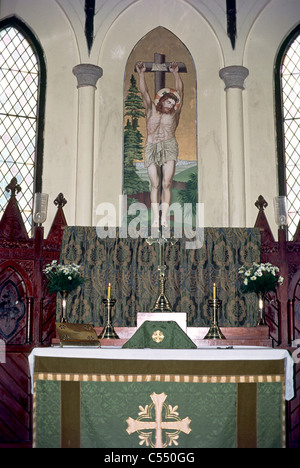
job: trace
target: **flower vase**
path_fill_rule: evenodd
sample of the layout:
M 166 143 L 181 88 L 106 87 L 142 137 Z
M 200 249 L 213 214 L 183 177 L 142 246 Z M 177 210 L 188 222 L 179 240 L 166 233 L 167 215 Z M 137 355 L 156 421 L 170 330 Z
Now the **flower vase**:
M 264 310 L 264 300 L 265 298 L 264 293 L 260 292 L 257 293 L 258 303 L 258 310 L 259 314 L 257 324 L 257 326 L 265 326 L 266 324 Z
M 67 302 L 69 293 L 66 291 L 62 291 L 60 292 L 61 298 L 61 323 L 68 323 L 67 314 Z

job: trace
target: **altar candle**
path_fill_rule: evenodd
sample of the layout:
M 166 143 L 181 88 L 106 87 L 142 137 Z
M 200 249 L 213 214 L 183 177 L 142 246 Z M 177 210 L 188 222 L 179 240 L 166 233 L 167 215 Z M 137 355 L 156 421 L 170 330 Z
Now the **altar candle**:
M 213 283 L 213 299 L 216 299 L 217 298 L 216 293 L 216 283 Z
M 109 283 L 108 286 L 107 298 L 110 299 L 111 297 L 111 283 Z

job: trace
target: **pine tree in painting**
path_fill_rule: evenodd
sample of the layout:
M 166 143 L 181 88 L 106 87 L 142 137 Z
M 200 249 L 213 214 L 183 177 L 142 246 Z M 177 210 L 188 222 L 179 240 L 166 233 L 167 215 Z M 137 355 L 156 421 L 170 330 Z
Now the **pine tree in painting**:
M 140 117 L 145 117 L 143 103 L 138 90 L 134 76 L 132 74 L 131 83 L 125 102 L 125 114 L 128 118 L 124 130 L 124 186 L 123 190 L 124 194 L 131 195 L 149 190 L 149 184 L 141 179 L 137 173 L 134 162 L 143 160 L 143 137 L 139 130 L 138 119 Z

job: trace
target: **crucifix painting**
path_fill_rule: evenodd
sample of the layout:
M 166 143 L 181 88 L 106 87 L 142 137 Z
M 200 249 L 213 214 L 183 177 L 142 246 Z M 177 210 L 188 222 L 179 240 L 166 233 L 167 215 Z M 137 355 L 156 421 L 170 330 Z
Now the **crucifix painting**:
M 129 203 L 139 202 L 147 206 L 152 227 L 174 227 L 176 222 L 183 222 L 170 211 L 175 206 L 196 206 L 198 193 L 197 186 L 196 121 L 196 90 L 194 66 L 188 51 L 178 38 L 164 28 L 160 27 L 145 36 L 134 49 L 127 63 L 125 81 L 127 92 L 125 97 L 124 140 L 124 182 L 123 193 L 127 195 Z
M 139 77 L 139 87 L 145 108 L 146 115 L 147 137 L 145 149 L 145 167 L 147 168 L 151 186 L 150 197 L 153 214 L 153 226 L 157 227 L 161 226 L 168 227 L 167 217 L 172 198 L 172 186 L 176 163 L 178 158 L 178 145 L 175 136 L 175 132 L 179 122 L 183 101 L 183 84 L 179 72 L 179 65 L 175 62 L 167 65 L 163 63 L 155 73 L 159 73 L 163 77 L 156 78 L 155 83 L 156 92 L 154 102 L 150 97 L 145 78 L 146 66 L 143 62 L 138 62 L 136 67 Z M 163 87 L 164 75 L 167 69 L 174 75 L 174 89 Z M 151 65 L 151 72 L 153 69 L 155 63 Z M 161 223 L 159 216 L 161 206 Z M 155 54 L 156 56 L 162 57 L 162 54 Z

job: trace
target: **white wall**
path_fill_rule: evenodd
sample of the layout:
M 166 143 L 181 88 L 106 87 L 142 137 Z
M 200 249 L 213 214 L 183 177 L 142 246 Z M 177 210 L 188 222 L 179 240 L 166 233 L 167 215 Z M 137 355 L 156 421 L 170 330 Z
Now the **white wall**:
M 81 63 L 89 63 L 100 66 L 103 70 L 103 77 L 99 80 L 95 94 L 95 142 L 93 204 L 94 214 L 98 203 L 109 201 L 118 204 L 118 196 L 122 190 L 123 101 L 124 87 L 124 72 L 128 56 L 138 41 L 150 31 L 158 26 L 166 27 L 183 42 L 190 52 L 195 63 L 197 82 L 199 201 L 205 203 L 205 226 L 228 226 L 230 209 L 228 195 L 228 160 L 226 106 L 226 94 L 223 81 L 219 77 L 219 70 L 230 65 L 242 65 L 248 68 L 250 73 L 243 92 L 244 128 L 245 187 L 239 187 L 246 200 L 246 225 L 253 226 L 257 213 L 254 203 L 261 193 L 269 203 L 268 218 L 274 230 L 272 200 L 277 193 L 277 176 L 274 115 L 274 93 L 273 70 L 276 54 L 283 40 L 300 20 L 300 0 L 237 0 L 238 38 L 233 52 L 226 30 L 226 0 L 96 0 L 95 39 L 92 51 L 89 57 L 84 32 L 84 0 L 0 0 L 0 18 L 15 14 L 33 30 L 44 49 L 47 68 L 47 90 L 43 190 L 49 193 L 51 201 L 62 191 L 68 201 L 65 211 L 69 225 L 75 223 L 77 137 L 78 115 L 78 93 L 76 80 L 72 73 L 73 67 Z M 47 228 L 52 221 L 56 208 L 50 204 Z M 93 222 L 98 222 L 95 214 Z
M 222 102 L 223 92 L 217 72 L 222 65 L 221 51 L 216 38 L 208 24 L 194 8 L 183 2 L 153 0 L 152 2 L 146 1 L 141 1 L 125 11 L 117 18 L 105 36 L 101 45 L 99 60 L 98 64 L 102 67 L 104 72 L 99 85 L 99 104 L 98 121 L 95 127 L 100 129 L 95 147 L 100 149 L 96 155 L 96 203 L 106 198 L 118 204 L 118 196 L 122 190 L 122 165 L 123 89 L 124 72 L 127 59 L 135 45 L 144 35 L 158 26 L 162 26 L 168 29 L 182 41 L 190 52 L 194 60 L 197 77 L 198 95 L 198 117 L 199 200 L 211 208 L 211 222 L 215 221 L 218 225 L 223 225 L 226 211 L 226 196 L 223 200 L 223 191 L 219 189 L 219 181 L 223 184 L 226 168 L 222 151 L 224 136 L 222 132 Z M 132 21 L 134 16 L 135 27 L 126 30 L 128 24 Z M 210 177 L 213 171 L 216 176 L 216 181 Z M 224 206 L 224 210 L 220 210 L 220 205 Z M 199 44 L 207 45 L 200 48 Z M 213 107 L 214 113 L 210 112 Z M 120 134 L 120 138 L 115 137 Z

